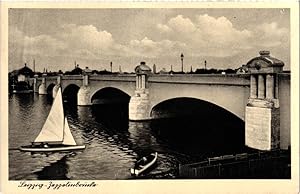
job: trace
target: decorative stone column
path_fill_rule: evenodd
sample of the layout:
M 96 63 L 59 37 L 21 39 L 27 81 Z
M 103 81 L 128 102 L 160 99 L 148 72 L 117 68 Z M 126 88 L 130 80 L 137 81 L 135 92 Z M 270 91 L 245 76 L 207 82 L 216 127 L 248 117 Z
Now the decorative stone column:
M 250 80 L 250 85 L 251 83 L 250 88 L 250 98 L 257 98 L 257 76 L 255 75 L 251 75 Z
M 269 99 L 274 99 L 274 93 L 275 89 L 274 84 L 274 78 L 273 74 L 267 74 L 266 77 L 266 98 Z
M 84 76 L 83 74 L 83 86 L 81 86 L 78 92 L 77 101 L 78 106 L 85 106 L 92 105 L 91 100 L 91 90 L 89 86 L 89 75 L 85 74 Z
M 252 59 L 247 64 L 247 66 L 251 75 L 250 96 L 246 107 L 245 124 L 245 142 L 247 146 L 260 150 L 269 150 L 276 149 L 280 148 L 280 115 L 278 93 L 278 80 L 276 83 L 275 79 L 278 73 L 282 72 L 284 64 L 283 62 L 275 58 L 271 57 L 269 51 L 259 51 L 260 56 Z
M 53 88 L 52 92 L 52 96 L 54 99 L 57 94 L 59 87 L 61 87 L 61 83 L 62 77 L 60 74 L 57 78 L 57 82 L 55 86 Z
M 46 82 L 46 78 L 44 75 L 42 78 L 42 83 L 39 87 L 38 94 L 42 95 L 46 95 L 47 93 Z
M 34 93 L 38 93 L 39 88 L 38 87 L 38 75 L 34 75 L 33 82 L 33 89 Z
M 144 63 L 146 62 L 141 62 L 140 65 L 135 68 L 136 78 L 136 88 L 134 96 L 131 97 L 129 104 L 129 120 L 136 121 L 143 120 L 147 120 L 151 119 L 150 116 L 150 109 L 149 96 L 148 83 L 147 85 L 149 75 L 151 74 L 151 69 Z

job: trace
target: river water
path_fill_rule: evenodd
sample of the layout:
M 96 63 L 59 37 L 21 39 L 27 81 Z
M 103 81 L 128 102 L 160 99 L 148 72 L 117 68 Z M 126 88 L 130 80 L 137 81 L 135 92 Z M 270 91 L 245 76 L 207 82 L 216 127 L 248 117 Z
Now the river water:
M 78 144 L 86 144 L 86 149 L 82 151 L 44 154 L 32 154 L 28 152 L 20 152 L 17 148 L 23 145 L 28 145 L 39 133 L 46 119 L 51 107 L 52 99 L 46 96 L 34 94 L 15 94 L 9 96 L 9 180 L 64 180 L 68 179 L 75 180 L 131 179 L 129 170 L 136 160 L 142 156 L 155 151 L 158 151 L 158 162 L 156 167 L 142 178 L 177 178 L 178 164 L 182 164 L 200 160 L 206 157 L 245 151 L 244 143 L 243 122 L 230 124 L 220 121 L 216 121 L 212 127 L 212 122 L 206 119 L 202 120 L 196 117 L 156 120 L 157 121 L 134 122 L 128 121 L 128 105 L 100 105 L 88 107 L 79 107 L 64 103 L 65 112 L 73 135 Z

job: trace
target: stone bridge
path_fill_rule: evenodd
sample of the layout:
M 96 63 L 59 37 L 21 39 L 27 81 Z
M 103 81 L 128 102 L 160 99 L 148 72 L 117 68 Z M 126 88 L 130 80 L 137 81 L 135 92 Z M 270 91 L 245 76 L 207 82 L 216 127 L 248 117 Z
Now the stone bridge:
M 282 73 L 283 62 L 270 56 L 268 52 L 260 52 L 260 56 L 252 59 L 247 64 L 248 74 L 231 74 L 225 75 L 215 74 L 205 75 L 187 74 L 165 75 L 152 74 L 150 69 L 143 61 L 135 70 L 136 74 L 93 75 L 63 76 L 34 78 L 34 91 L 40 94 L 51 94 L 55 96 L 59 86 L 62 88 L 63 94 L 68 90 L 73 90 L 73 95 L 77 95 L 77 105 L 82 106 L 87 106 L 99 103 L 105 103 L 113 100 L 105 94 L 106 92 L 116 94 L 116 99 L 119 96 L 127 96 L 129 104 L 129 119 L 137 121 L 161 118 L 167 116 L 153 111 L 163 103 L 173 99 L 185 98 L 194 99 L 198 99 L 217 106 L 231 113 L 245 122 L 245 138 L 247 146 L 262 150 L 268 150 L 280 148 L 287 149 L 290 144 L 290 73 Z M 98 96 L 107 96 L 103 100 L 96 98 L 97 94 Z

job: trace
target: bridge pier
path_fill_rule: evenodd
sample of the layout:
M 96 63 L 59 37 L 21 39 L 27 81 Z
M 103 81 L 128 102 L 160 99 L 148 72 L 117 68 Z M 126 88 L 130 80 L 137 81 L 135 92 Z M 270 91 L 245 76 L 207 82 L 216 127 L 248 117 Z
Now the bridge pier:
M 42 95 L 46 95 L 47 94 L 46 81 L 46 77 L 43 77 L 42 79 L 42 83 L 39 87 L 38 92 L 38 94 Z
M 80 106 L 85 106 L 92 105 L 91 100 L 91 90 L 89 86 L 88 87 L 89 81 L 89 77 L 86 73 L 86 75 L 83 75 L 83 86 L 81 86 L 78 92 L 77 97 L 77 105 Z
M 38 87 L 38 75 L 34 75 L 33 82 L 33 91 L 34 93 L 38 93 L 39 88 Z
M 61 87 L 61 78 L 60 74 L 57 78 L 57 83 L 53 88 L 52 92 L 52 96 L 54 99 L 58 91 L 59 87 Z
M 150 100 L 149 102 L 148 80 L 149 74 L 151 73 L 151 69 L 144 63 L 146 62 L 141 62 L 141 64 L 135 68 L 136 76 L 136 88 L 134 96 L 131 97 L 129 104 L 129 120 L 136 121 L 147 120 L 151 119 L 150 116 Z
M 278 95 L 278 78 L 277 74 L 281 72 L 284 65 L 283 62 L 270 56 L 268 51 L 261 51 L 260 56 L 253 59 L 248 62 L 247 65 L 251 75 L 250 96 L 246 107 L 245 118 L 245 140 L 246 145 L 252 148 L 263 150 L 269 150 L 276 149 L 280 148 L 280 111 Z

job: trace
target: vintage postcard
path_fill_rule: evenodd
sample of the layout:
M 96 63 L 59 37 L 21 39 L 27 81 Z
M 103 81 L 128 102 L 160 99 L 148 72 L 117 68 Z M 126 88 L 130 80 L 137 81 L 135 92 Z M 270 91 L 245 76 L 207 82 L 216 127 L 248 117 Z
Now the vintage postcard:
M 2 193 L 49 193 L 58 192 L 81 193 L 281 193 L 299 193 L 299 187 L 299 66 L 299 1 L 285 3 L 205 2 L 91 3 L 51 2 L 1 2 L 1 189 Z

